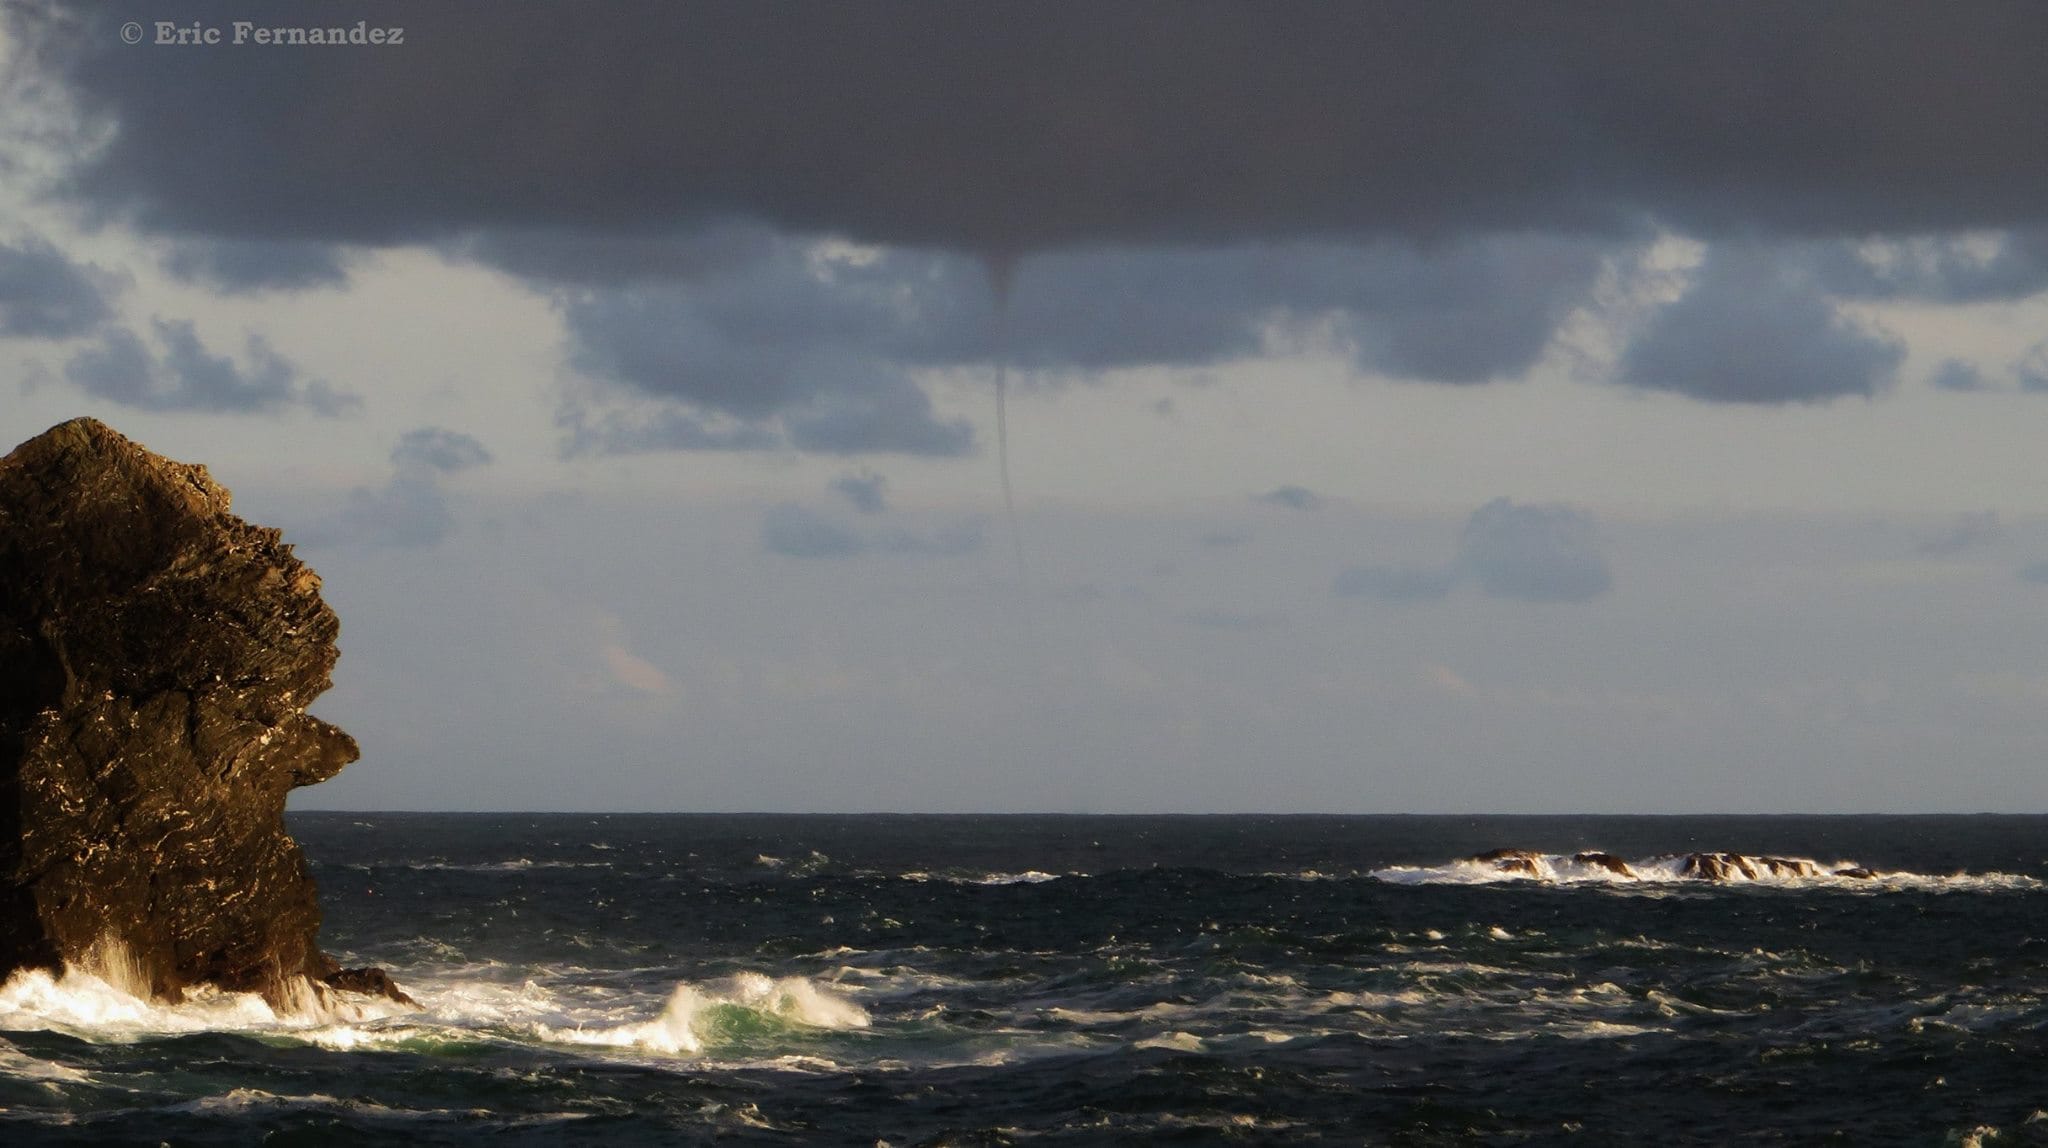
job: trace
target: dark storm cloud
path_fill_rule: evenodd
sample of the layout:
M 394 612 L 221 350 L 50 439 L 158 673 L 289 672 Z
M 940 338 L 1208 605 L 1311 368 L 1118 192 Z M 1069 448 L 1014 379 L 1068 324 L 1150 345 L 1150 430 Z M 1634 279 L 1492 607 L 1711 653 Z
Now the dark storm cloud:
M 1361 243 L 1244 243 L 1205 248 L 1120 249 L 1053 253 L 1028 259 L 1015 269 L 1004 318 L 1005 354 L 1026 369 L 1055 372 L 1160 364 L 1190 366 L 1258 355 L 1318 322 L 1363 371 L 1437 382 L 1472 383 L 1521 374 L 1543 353 L 1560 321 L 1589 297 L 1609 246 L 1585 240 L 1530 235 L 1419 244 L 1396 240 Z
M 1325 499 L 1315 492 L 1299 485 L 1284 485 L 1270 491 L 1252 496 L 1254 502 L 1279 508 L 1298 511 L 1313 511 L 1321 509 L 1325 504 Z
M 1999 228 L 2048 220 L 2048 71 L 2048 11 L 2033 3 L 1774 3 L 1566 5 L 1127 3 L 672 4 L 650 0 L 604 7 L 483 4 L 264 5 L 263 23 L 403 25 L 402 48 L 128 47 L 116 26 L 165 16 L 159 5 L 10 6 L 31 73 L 61 81 L 87 116 L 116 130 L 68 184 L 86 203 L 160 231 L 380 244 L 443 237 L 481 227 L 654 231 L 738 213 L 798 231 L 1001 254 L 1104 242 L 1196 242 L 1341 233 L 1436 235 L 1474 230 L 1627 229 L 1645 214 L 1692 233 L 1754 228 L 1847 235 Z M 176 17 L 227 26 L 244 8 L 189 0 Z
M 1962 514 L 1946 528 L 1920 542 L 1914 549 L 1917 554 L 1933 557 L 1951 557 L 1993 543 L 2003 536 L 2003 528 L 1996 511 Z
M 1969 303 L 2021 299 L 2048 289 L 2048 227 L 2039 229 L 1956 236 L 1922 235 L 1893 240 L 1844 241 L 1826 244 L 1803 254 L 1811 263 L 1820 282 L 1832 293 L 1845 298 L 1886 300 L 1893 299 L 1946 303 Z
M 67 379 L 93 396 L 141 409 L 219 413 L 275 413 L 299 407 L 324 416 L 336 416 L 361 407 L 360 399 L 317 379 L 310 379 L 256 334 L 247 338 L 243 364 L 207 350 L 190 321 L 155 319 L 150 326 L 161 353 L 153 352 L 132 330 L 115 327 L 71 357 L 63 370 Z
M 725 219 L 678 231 L 630 234 L 568 230 L 514 230 L 470 232 L 442 246 L 450 256 L 492 266 L 519 277 L 545 283 L 589 286 L 652 283 L 730 272 L 775 256 L 781 241 L 773 229 L 759 223 Z
M 889 252 L 871 264 L 819 261 L 804 244 L 779 240 L 752 259 L 718 269 L 690 282 L 573 290 L 558 298 L 569 336 L 569 362 L 580 373 L 626 396 L 679 403 L 639 412 L 604 409 L 602 394 L 571 408 L 572 449 L 618 452 L 649 449 L 766 449 L 784 446 L 825 453 L 890 452 L 958 456 L 973 446 L 969 425 L 939 417 L 926 394 L 905 372 L 919 365 L 957 359 L 985 346 L 985 291 L 960 261 Z M 899 300 L 898 287 L 926 288 L 908 309 Z M 961 316 L 979 303 L 984 307 L 969 321 Z M 927 283 L 926 272 L 943 276 L 938 284 Z
M 160 262 L 165 272 L 178 281 L 202 285 L 220 294 L 250 294 L 275 290 L 298 290 L 344 286 L 348 279 L 348 261 L 342 249 L 329 243 L 248 239 L 174 240 Z
M 1521 377 L 1537 362 L 1603 269 L 1663 229 L 1713 241 L 1707 273 L 1629 348 L 1622 381 L 1722 401 L 1787 402 L 1876 393 L 1898 364 L 1897 343 L 1840 316 L 1838 298 L 2014 299 L 2048 286 L 2047 7 L 2014 3 L 1503 5 L 1170 2 L 814 5 L 617 3 L 603 9 L 486 3 L 360 4 L 343 21 L 406 28 L 400 48 L 124 45 L 117 25 L 165 15 L 125 0 L 79 8 L 26 1 L 4 9 L 21 48 L 16 88 L 67 92 L 81 118 L 53 195 L 86 214 L 173 239 L 172 271 L 227 292 L 323 284 L 345 274 L 337 249 L 418 243 L 517 276 L 558 300 L 578 374 L 560 415 L 569 452 L 700 449 L 963 455 L 976 447 L 968 424 L 937 412 L 918 374 L 1011 362 L 1021 385 L 1045 385 L 1129 367 L 1205 367 L 1316 343 L 1370 374 L 1453 384 Z M 1796 239 L 1798 274 L 1745 270 L 1721 241 L 1779 245 Z M 266 5 L 267 24 L 332 24 L 331 6 Z M 811 240 L 828 235 L 880 247 L 863 260 L 819 260 Z M 241 8 L 192 0 L 176 18 L 231 29 Z M 1009 287 L 1000 322 L 990 279 Z
M 11 244 L 0 244 L 0 336 L 61 339 L 85 334 L 112 315 L 107 295 L 121 286 L 123 279 L 91 265 L 76 263 L 42 238 L 30 236 Z
M 295 541 L 309 548 L 343 545 L 402 548 L 428 548 L 439 544 L 455 532 L 456 518 L 447 501 L 446 477 L 490 464 L 493 456 L 474 436 L 438 427 L 421 427 L 403 434 L 390 455 L 394 473 L 381 487 L 358 487 L 350 493 L 348 504 L 341 512 L 314 526 Z
M 1929 377 L 1929 384 L 1938 389 L 1960 393 L 1979 392 L 1994 389 L 1980 368 L 1963 360 L 1951 358 L 1943 361 Z
M 401 470 L 422 469 L 447 473 L 455 473 L 491 463 L 493 457 L 480 441 L 469 435 L 438 427 L 422 427 L 408 432 L 401 437 L 391 456 L 393 464 Z
M 864 470 L 859 472 L 840 476 L 831 483 L 831 489 L 845 499 L 856 509 L 865 514 L 879 514 L 887 510 L 886 481 L 885 476 L 870 470 Z
M 1759 249 L 1748 247 L 1711 248 L 1684 296 L 1659 311 L 1625 350 L 1617 367 L 1618 380 L 1631 386 L 1674 391 L 1708 401 L 1773 403 L 1822 401 L 1848 395 L 1872 396 L 1888 386 L 1906 351 L 1897 339 L 1845 316 L 1798 267 L 1789 267 Z
M 1589 294 L 1601 268 L 1600 250 L 1587 242 L 1538 237 L 1448 243 L 1428 252 L 1393 241 L 1362 246 L 1242 245 L 1214 249 L 1064 252 L 1035 257 L 1014 268 L 1000 314 L 987 270 L 978 260 L 944 252 L 860 248 L 781 237 L 738 240 L 680 280 L 654 282 L 622 273 L 623 283 L 565 288 L 554 293 L 569 335 L 569 364 L 601 387 L 571 402 L 572 448 L 599 451 L 793 448 L 818 452 L 958 455 L 974 445 L 968 425 L 940 417 L 913 376 L 919 371 L 981 369 L 996 355 L 1021 372 L 1019 383 L 1054 383 L 1093 372 L 1145 366 L 1191 366 L 1248 358 L 1311 336 L 1333 341 L 1361 370 L 1461 384 L 1523 373 L 1544 352 L 1558 323 Z M 651 411 L 620 410 L 619 400 L 665 400 Z
M 700 353 L 718 354 L 718 348 L 675 343 L 662 350 L 634 344 L 629 334 L 615 344 L 585 330 L 577 334 L 576 366 L 599 379 L 658 402 L 650 408 L 608 407 L 605 396 L 572 396 L 560 414 L 568 454 L 620 454 L 668 450 L 750 451 L 784 449 L 830 454 L 896 453 L 945 457 L 963 455 L 973 447 L 973 428 L 963 420 L 940 418 L 927 394 L 913 380 L 883 364 L 798 362 L 775 350 L 752 355 L 739 367 L 763 392 L 776 391 L 780 397 L 765 402 L 751 394 L 728 408 L 699 392 L 704 383 L 717 392 L 733 391 L 732 383 L 701 372 Z M 788 374 L 761 372 L 773 360 L 787 360 Z
M 844 385 L 820 387 L 814 399 L 782 413 L 781 419 L 789 444 L 800 451 L 833 454 L 883 452 L 933 456 L 955 456 L 968 453 L 973 441 L 972 427 L 963 420 L 939 418 L 928 395 L 912 380 L 880 371 L 865 375 L 849 372 Z

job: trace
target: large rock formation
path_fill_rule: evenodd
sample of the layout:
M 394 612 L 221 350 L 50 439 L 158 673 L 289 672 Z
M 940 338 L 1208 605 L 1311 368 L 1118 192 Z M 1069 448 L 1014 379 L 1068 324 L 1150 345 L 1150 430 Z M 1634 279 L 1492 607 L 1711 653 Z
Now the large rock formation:
M 353 738 L 304 711 L 330 685 L 339 621 L 319 596 L 320 580 L 272 530 L 250 525 L 230 513 L 230 496 L 203 468 L 158 457 L 93 419 L 53 427 L 0 460 L 0 976 L 20 968 L 119 964 L 148 992 L 171 998 L 198 984 L 261 992 L 276 1004 L 300 999 L 312 984 L 375 989 L 381 982 L 364 970 L 342 971 L 316 947 L 320 908 L 301 853 L 282 825 L 287 791 L 328 779 L 359 755 Z

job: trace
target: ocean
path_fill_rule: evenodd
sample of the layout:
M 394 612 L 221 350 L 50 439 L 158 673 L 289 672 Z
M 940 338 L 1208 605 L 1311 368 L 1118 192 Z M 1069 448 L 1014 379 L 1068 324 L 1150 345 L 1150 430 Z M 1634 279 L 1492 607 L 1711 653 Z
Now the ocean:
M 211 993 L 175 1006 L 147 1004 L 87 974 L 19 974 L 0 987 L 0 1145 L 643 1144 L 1050 1145 L 1225 1142 L 1414 1145 L 2044 1144 L 2048 1134 L 2048 817 L 1217 817 L 296 814 L 289 820 L 323 892 L 325 947 L 347 963 L 385 965 L 423 1007 L 357 1000 L 322 1015 L 278 1016 L 256 998 Z M 1813 859 L 1827 875 L 1700 881 L 1659 860 L 1703 849 Z M 1459 859 L 1504 846 L 1550 854 L 1517 874 Z M 1635 878 L 1569 860 L 1593 848 L 1629 859 Z M 1874 880 L 1830 875 L 1854 864 L 1880 872 Z

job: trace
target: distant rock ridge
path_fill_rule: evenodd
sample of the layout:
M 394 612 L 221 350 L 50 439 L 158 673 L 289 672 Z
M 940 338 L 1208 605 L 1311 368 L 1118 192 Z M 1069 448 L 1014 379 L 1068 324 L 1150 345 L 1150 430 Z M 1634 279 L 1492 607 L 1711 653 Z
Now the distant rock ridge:
M 282 821 L 287 792 L 331 777 L 360 754 L 352 737 L 304 711 L 331 683 L 339 621 L 320 596 L 320 581 L 273 529 L 255 527 L 230 513 L 230 495 L 200 467 L 157 456 L 93 419 L 77 419 L 49 429 L 0 460 L 0 978 L 25 968 L 97 968 L 117 959 L 125 981 L 162 999 L 202 986 L 261 993 L 276 1006 L 292 1006 L 339 988 L 407 999 L 381 970 L 342 970 L 316 946 L 320 917 L 315 886 Z
M 1881 874 L 1864 867 L 1852 865 L 1827 866 L 1810 859 L 1725 852 L 1701 852 L 1653 858 L 1632 864 L 1610 853 L 1591 851 L 1555 856 L 1528 849 L 1505 848 L 1486 851 L 1466 859 L 1468 863 L 1489 867 L 1500 873 L 1533 877 L 1554 876 L 1567 867 L 1586 872 L 1597 870 L 1623 879 L 1642 879 L 1648 871 L 1713 882 L 1832 877 L 1862 880 L 1876 879 Z

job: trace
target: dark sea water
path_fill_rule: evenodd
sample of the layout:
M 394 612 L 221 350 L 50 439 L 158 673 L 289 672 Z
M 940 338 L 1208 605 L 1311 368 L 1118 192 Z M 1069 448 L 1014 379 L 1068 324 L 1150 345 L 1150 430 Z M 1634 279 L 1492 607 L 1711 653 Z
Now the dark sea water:
M 414 1013 L 362 1002 L 335 1015 L 278 1017 L 254 998 L 215 996 L 172 1007 L 146 1005 L 85 974 L 18 976 L 0 989 L 0 1144 L 860 1144 L 1334 1143 L 1403 1145 L 2048 1144 L 2048 818 L 865 817 L 298 814 L 291 821 L 324 892 L 327 947 L 348 962 L 386 965 L 424 1006 Z M 1895 874 L 1713 883 L 1679 878 L 1651 858 L 1703 849 L 1795 856 Z M 1597 847 L 1637 862 L 1637 881 L 1558 861 L 1542 878 L 1510 877 L 1456 859 L 1506 845 L 1564 854 Z

